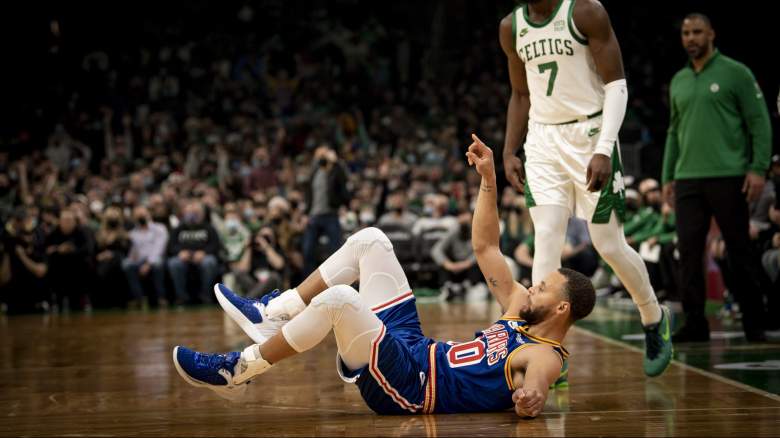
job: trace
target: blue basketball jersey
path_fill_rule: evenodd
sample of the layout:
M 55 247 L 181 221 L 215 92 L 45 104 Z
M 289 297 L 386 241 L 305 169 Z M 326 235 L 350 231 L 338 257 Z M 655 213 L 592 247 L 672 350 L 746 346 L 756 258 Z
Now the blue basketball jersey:
M 527 332 L 525 321 L 507 318 L 499 320 L 487 329 L 476 333 L 475 340 L 463 343 L 439 342 L 431 346 L 432 365 L 430 375 L 436 377 L 429 385 L 433 388 L 429 393 L 434 399 L 428 403 L 435 413 L 494 411 L 507 409 L 513 407 L 512 396 L 514 387 L 510 365 L 513 355 L 529 345 L 540 344 L 550 345 L 564 360 L 569 354 L 558 342 L 534 336 Z
M 379 334 L 372 343 L 368 364 L 360 369 L 348 370 L 340 358 L 337 363 L 340 376 L 346 381 L 356 383 L 367 405 L 377 413 L 397 415 L 407 414 L 472 412 L 505 410 L 513 406 L 511 398 L 514 386 L 510 365 L 513 354 L 530 345 L 549 344 L 563 360 L 569 354 L 559 343 L 529 334 L 526 329 L 527 323 L 519 319 L 502 318 L 487 329 L 476 333 L 476 339 L 466 343 L 437 342 L 423 335 L 418 316 L 412 291 L 372 308 L 384 324 Z

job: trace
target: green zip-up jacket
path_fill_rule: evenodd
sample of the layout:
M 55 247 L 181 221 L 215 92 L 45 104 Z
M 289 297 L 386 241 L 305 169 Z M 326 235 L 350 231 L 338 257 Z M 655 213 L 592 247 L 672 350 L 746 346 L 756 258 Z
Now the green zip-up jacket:
M 644 207 L 624 223 L 624 234 L 626 237 L 630 237 L 636 233 L 652 228 L 657 221 L 658 212 L 657 214 L 652 207 Z
M 674 213 L 670 213 L 666 218 L 662 214 L 658 213 L 655 221 L 650 228 L 638 232 L 632 235 L 635 244 L 639 244 L 654 237 L 657 238 L 659 244 L 664 244 L 672 242 L 676 236 L 676 217 Z
M 690 63 L 673 77 L 670 87 L 670 99 L 671 115 L 664 155 L 662 182 L 665 183 L 679 179 L 738 176 L 745 175 L 749 170 L 763 176 L 769 167 L 771 151 L 771 128 L 767 106 L 760 88 L 749 68 L 716 50 L 700 72 L 696 73 Z

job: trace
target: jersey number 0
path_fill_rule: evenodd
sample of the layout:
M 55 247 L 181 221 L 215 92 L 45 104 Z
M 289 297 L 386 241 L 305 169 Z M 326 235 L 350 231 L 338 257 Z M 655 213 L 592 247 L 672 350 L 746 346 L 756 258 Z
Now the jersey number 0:
M 476 340 L 459 344 L 452 346 L 448 353 L 448 361 L 451 368 L 467 366 L 481 362 L 485 355 L 485 346 L 481 339 L 476 339 Z

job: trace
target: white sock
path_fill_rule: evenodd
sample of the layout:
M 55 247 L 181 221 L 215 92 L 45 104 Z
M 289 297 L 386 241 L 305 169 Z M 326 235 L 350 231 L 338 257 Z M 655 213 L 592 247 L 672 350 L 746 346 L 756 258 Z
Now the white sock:
M 237 385 L 245 382 L 254 377 L 267 371 L 272 365 L 261 356 L 259 348 L 261 344 L 254 344 L 244 349 L 245 350 L 241 353 L 241 357 L 236 365 L 234 370 L 232 383 Z

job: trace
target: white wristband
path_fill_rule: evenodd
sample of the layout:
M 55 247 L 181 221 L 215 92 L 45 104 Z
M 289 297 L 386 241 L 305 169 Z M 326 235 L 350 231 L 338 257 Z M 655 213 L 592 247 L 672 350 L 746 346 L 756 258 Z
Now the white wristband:
M 594 150 L 594 154 L 601 154 L 611 158 L 614 149 L 615 143 L 608 141 L 603 141 L 600 139 L 597 144 Z
M 628 101 L 627 83 L 625 79 L 620 79 L 609 83 L 604 86 L 605 93 L 602 120 L 602 124 L 599 139 L 593 153 L 611 156 L 618 138 L 618 134 L 624 118 Z

